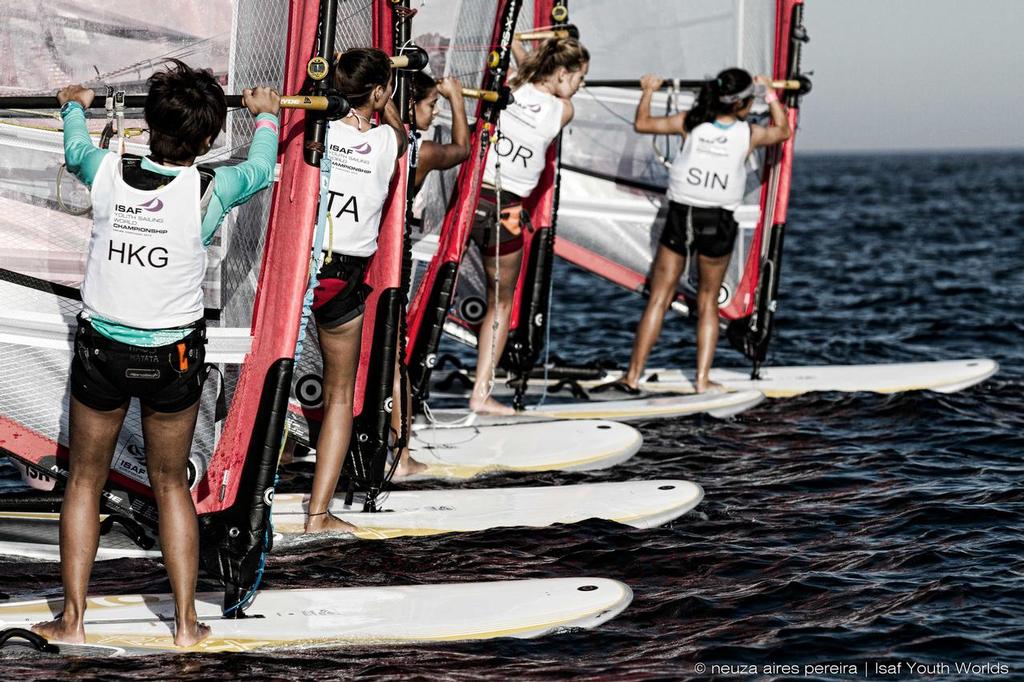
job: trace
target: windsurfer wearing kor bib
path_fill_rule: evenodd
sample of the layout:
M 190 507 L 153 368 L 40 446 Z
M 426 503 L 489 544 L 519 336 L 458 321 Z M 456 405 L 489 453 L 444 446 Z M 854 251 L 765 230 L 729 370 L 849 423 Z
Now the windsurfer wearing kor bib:
M 527 53 L 521 42 L 513 40 L 512 48 L 518 69 L 511 81 L 513 100 L 500 115 L 497 138 L 487 156 L 480 199 L 470 238 L 480 249 L 486 273 L 487 291 L 487 311 L 482 321 L 478 338 L 478 354 L 475 382 L 469 404 L 472 411 L 485 414 L 512 415 L 516 410 L 493 399 L 490 390 L 494 367 L 501 357 L 508 337 L 513 294 L 520 273 L 524 231 L 533 229 L 522 204 L 537 185 L 544 170 L 547 148 L 575 115 L 571 99 L 580 88 L 589 66 L 589 53 L 575 38 L 545 40 L 535 51 Z
M 69 84 L 57 94 L 64 125 L 64 149 L 67 168 L 91 189 L 93 226 L 81 292 L 83 305 L 75 340 L 70 380 L 69 475 L 60 519 L 60 545 L 64 608 L 55 620 L 33 626 L 34 631 L 53 641 L 83 643 L 87 588 L 100 537 L 99 504 L 121 428 L 132 398 L 140 400 L 148 478 L 158 506 L 160 543 L 175 602 L 175 645 L 192 646 L 208 636 L 210 629 L 196 620 L 195 595 L 198 567 L 198 526 L 186 471 L 205 375 L 203 282 L 206 269 L 206 252 L 227 212 L 272 184 L 277 152 L 279 95 L 265 87 L 244 91 L 243 102 L 257 121 L 247 161 L 213 171 L 195 166 L 195 158 L 209 151 L 228 114 L 224 93 L 213 74 L 170 59 L 172 66 L 149 77 L 145 112 L 151 154 L 143 159 L 93 147 L 84 115 L 94 98 L 93 90 Z
M 394 88 L 391 60 L 383 51 L 372 48 L 352 48 L 337 57 L 334 87 L 347 99 L 352 108 L 346 116 L 329 124 L 325 150 L 331 165 L 327 205 L 328 233 L 312 304 L 323 367 L 323 416 L 316 446 L 317 458 L 305 525 L 305 532 L 352 531 L 356 529 L 328 511 L 348 452 L 353 425 L 354 390 L 360 356 L 364 302 L 368 292 L 363 280 L 370 260 L 376 251 L 383 209 L 398 162 L 405 152 L 408 138 L 399 113 L 391 98 Z M 395 475 L 406 475 L 424 467 L 403 453 Z M 372 116 L 379 115 L 382 125 L 371 124 Z
M 636 111 L 634 129 L 639 133 L 662 135 L 681 134 L 684 138 L 683 149 L 670 168 L 668 192 L 669 209 L 652 268 L 649 299 L 637 330 L 628 372 L 617 384 L 636 393 L 650 351 L 659 336 L 666 311 L 673 300 L 688 254 L 696 252 L 698 261 L 696 392 L 723 389 L 708 379 L 719 335 L 718 294 L 731 256 L 738 229 L 733 212 L 740 205 L 745 191 L 747 158 L 754 149 L 786 141 L 792 135 L 786 112 L 764 75 L 754 79 L 743 69 L 729 68 L 702 87 L 691 110 L 664 117 L 650 116 L 652 95 L 664 83 L 661 78 L 647 74 L 641 80 L 642 95 Z M 767 88 L 765 100 L 769 105 L 773 125 L 769 128 L 746 122 L 754 100 L 755 82 Z

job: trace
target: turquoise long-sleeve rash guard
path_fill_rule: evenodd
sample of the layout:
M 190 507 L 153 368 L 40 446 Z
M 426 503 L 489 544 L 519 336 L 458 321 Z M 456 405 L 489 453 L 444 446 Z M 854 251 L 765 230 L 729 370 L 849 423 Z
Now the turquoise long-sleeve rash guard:
M 277 130 L 278 120 L 276 115 L 261 112 L 257 117 L 257 122 L 267 120 L 275 125 L 257 127 L 250 145 L 246 161 L 236 165 L 216 167 L 213 194 L 203 216 L 202 231 L 203 244 L 208 245 L 212 242 L 226 215 L 231 209 L 244 203 L 258 192 L 270 186 L 274 180 L 278 142 Z M 116 153 L 95 147 L 87 129 L 85 111 L 80 105 L 75 103 L 62 109 L 64 149 L 66 168 L 90 188 L 106 154 Z M 125 326 L 93 316 L 89 321 L 98 332 L 111 339 L 128 344 L 149 347 L 171 344 L 185 337 L 190 331 L 180 329 L 146 330 Z M 142 167 L 152 172 L 172 177 L 179 173 L 181 169 L 157 164 L 147 157 L 142 160 Z

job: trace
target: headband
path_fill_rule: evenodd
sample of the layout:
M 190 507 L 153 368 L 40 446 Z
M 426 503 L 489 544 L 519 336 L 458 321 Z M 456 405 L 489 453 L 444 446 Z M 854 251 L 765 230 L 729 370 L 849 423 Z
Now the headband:
M 754 91 L 754 84 L 752 83 L 746 87 L 746 88 L 735 94 L 731 94 L 719 95 L 718 100 L 723 103 L 735 103 L 744 100 L 753 95 Z

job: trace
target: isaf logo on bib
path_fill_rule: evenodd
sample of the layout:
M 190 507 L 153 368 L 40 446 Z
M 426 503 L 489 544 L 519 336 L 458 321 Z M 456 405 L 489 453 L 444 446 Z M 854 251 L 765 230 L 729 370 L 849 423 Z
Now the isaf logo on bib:
M 141 267 L 162 268 L 168 266 L 169 256 L 168 248 L 137 243 L 141 241 L 167 234 L 168 230 L 164 225 L 164 218 L 162 211 L 164 204 L 160 198 L 153 198 L 146 202 L 134 206 L 114 204 L 111 222 L 111 236 L 108 240 L 107 259 L 124 265 Z M 116 240 L 113 235 L 124 235 L 124 239 Z

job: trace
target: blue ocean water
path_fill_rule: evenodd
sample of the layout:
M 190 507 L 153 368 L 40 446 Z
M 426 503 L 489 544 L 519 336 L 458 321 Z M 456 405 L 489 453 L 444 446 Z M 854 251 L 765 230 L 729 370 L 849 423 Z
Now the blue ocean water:
M 623 614 L 600 629 L 532 640 L 224 656 L 168 656 L 131 660 L 32 658 L 3 661 L 8 679 L 87 678 L 276 679 L 422 676 L 433 679 L 583 678 L 596 679 L 1024 679 L 1024 289 L 1024 153 L 798 156 L 786 239 L 781 300 L 770 361 L 775 364 L 860 363 L 991 357 L 1002 365 L 996 378 L 958 394 L 817 394 L 768 402 L 732 420 L 696 419 L 642 423 L 643 451 L 625 464 L 603 472 L 502 476 L 469 483 L 475 487 L 665 478 L 690 478 L 705 487 L 707 497 L 697 509 L 665 527 L 640 531 L 601 521 L 530 531 L 511 529 L 419 539 L 321 544 L 301 555 L 274 556 L 268 564 L 267 588 L 414 583 L 582 575 L 614 577 L 632 586 L 636 600 Z M 560 262 L 557 269 L 552 350 L 577 361 L 609 356 L 625 364 L 642 303 L 631 295 Z M 169 590 L 161 565 L 145 560 L 97 564 L 92 589 L 97 593 Z M 0 559 L 0 591 L 15 599 L 54 595 L 60 591 L 57 565 Z M 689 366 L 693 361 L 693 327 L 678 320 L 668 324 L 650 365 Z M 286 469 L 280 490 L 303 490 L 310 481 L 310 468 Z M 742 365 L 742 357 L 722 346 L 717 362 L 723 366 Z M 14 486 L 14 470 L 0 464 L 0 486 Z

